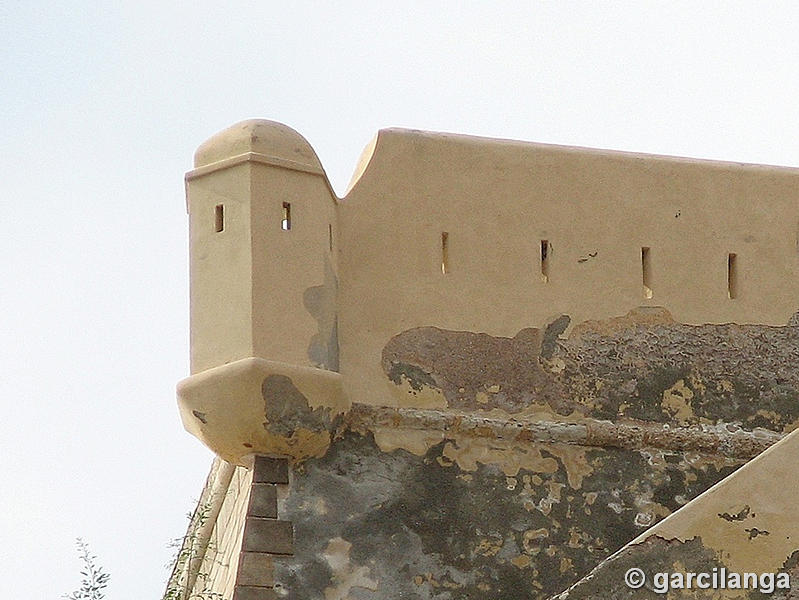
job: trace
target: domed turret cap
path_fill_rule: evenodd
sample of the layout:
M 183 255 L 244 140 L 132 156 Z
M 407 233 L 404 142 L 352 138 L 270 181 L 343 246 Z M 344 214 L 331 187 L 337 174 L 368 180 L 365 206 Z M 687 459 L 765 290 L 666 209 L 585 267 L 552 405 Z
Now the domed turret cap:
M 255 153 L 296 164 L 306 170 L 323 172 L 322 166 L 310 144 L 297 132 L 284 124 L 269 120 L 253 119 L 240 122 L 214 135 L 200 146 L 194 154 L 194 168 L 211 164 L 226 159 L 248 153 Z

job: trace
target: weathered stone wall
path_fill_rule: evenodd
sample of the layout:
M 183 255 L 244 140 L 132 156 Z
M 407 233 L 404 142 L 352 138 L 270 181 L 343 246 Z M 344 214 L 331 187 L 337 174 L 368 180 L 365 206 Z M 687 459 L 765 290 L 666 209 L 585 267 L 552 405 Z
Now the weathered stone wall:
M 242 533 L 247 505 L 249 501 L 252 478 L 252 471 L 242 467 L 236 467 L 215 524 L 193 592 L 194 594 L 210 596 L 213 591 L 227 598 L 231 597 L 236 581 Z
M 637 537 L 606 561 L 601 562 L 584 578 L 559 596 L 558 600 L 582 600 L 606 598 L 654 598 L 666 596 L 670 598 L 743 598 L 750 599 L 773 598 L 779 600 L 798 597 L 799 591 L 799 522 L 796 513 L 795 463 L 799 445 L 799 432 L 794 432 L 679 511 Z M 624 582 L 628 569 L 641 569 L 646 581 L 639 589 L 632 589 Z M 704 587 L 685 578 L 688 573 L 705 573 L 711 584 Z M 655 580 L 656 575 L 679 575 L 673 588 L 669 590 L 663 578 Z
M 188 541 L 197 549 L 192 552 L 201 559 L 189 597 L 212 598 L 217 594 L 224 598 L 231 598 L 235 587 L 242 533 L 252 478 L 251 471 L 243 467 L 236 467 L 217 513 L 212 505 L 211 499 L 199 505 L 195 517 L 200 522 L 210 521 L 213 526 L 211 534 L 204 548 L 199 535 Z
M 692 326 L 727 323 L 784 326 L 799 307 L 799 254 L 796 247 L 799 218 L 799 170 L 658 157 L 412 131 L 390 130 L 380 133 L 358 181 L 339 203 L 338 314 L 340 368 L 348 395 L 359 402 L 380 404 L 386 391 L 376 359 L 399 334 L 430 327 L 449 332 L 484 333 L 494 338 L 512 338 L 531 328 L 544 330 L 566 314 L 565 334 L 589 321 L 610 321 L 640 307 L 666 309 L 676 323 Z M 652 345 L 658 332 L 653 330 L 646 341 Z M 446 233 L 446 274 L 442 269 Z M 542 248 L 545 241 L 547 250 L 544 269 Z M 495 362 L 493 369 L 508 368 Z
M 632 538 L 740 466 L 744 460 L 694 453 L 592 448 L 563 444 L 529 444 L 502 447 L 484 440 L 467 444 L 444 435 L 444 439 L 419 455 L 402 449 L 381 448 L 372 432 L 342 431 L 323 458 L 310 460 L 295 468 L 282 516 L 295 523 L 295 556 L 277 561 L 276 578 L 296 598 L 546 598 L 568 587 Z M 468 448 L 474 459 L 462 462 L 457 455 Z M 506 464 L 496 464 L 491 456 L 507 453 Z
M 449 331 L 431 327 L 413 329 L 395 335 L 382 351 L 383 373 L 400 388 L 399 405 L 415 403 L 413 396 L 438 394 L 436 405 L 471 411 L 501 410 L 508 416 L 533 410 L 562 418 L 662 423 L 678 426 L 702 425 L 790 431 L 796 426 L 799 413 L 799 331 L 794 318 L 784 326 L 721 324 L 689 325 L 675 322 L 664 309 L 638 309 L 623 317 L 577 324 L 566 339 L 559 337 L 569 324 L 569 316 L 561 316 L 542 329 L 526 328 L 510 339 L 465 331 Z
M 198 598 L 231 597 L 236 577 L 236 566 L 241 540 L 241 533 L 245 511 L 250 493 L 250 474 L 246 468 L 233 466 L 218 458 L 213 461 L 208 478 L 190 520 L 187 532 L 175 555 L 173 571 L 167 583 L 164 600 L 184 600 L 191 597 Z
M 231 464 L 248 465 L 256 454 L 255 475 L 236 472 L 238 494 L 215 516 L 222 561 L 208 554 L 202 568 L 225 598 L 367 599 L 548 598 L 573 586 L 571 594 L 604 597 L 589 585 L 626 552 L 663 558 L 684 566 L 720 564 L 748 540 L 709 534 L 724 513 L 735 522 L 744 505 L 706 503 L 708 489 L 747 477 L 749 494 L 769 478 L 769 470 L 740 468 L 799 426 L 799 229 L 799 171 L 788 169 L 664 158 L 398 130 L 380 132 L 345 199 L 334 198 L 314 151 L 299 134 L 280 124 L 250 120 L 219 134 L 202 147 L 187 178 L 192 240 L 192 376 L 178 386 L 184 426 Z M 758 524 L 754 538 L 775 565 L 790 567 L 791 550 Z M 283 461 L 286 479 L 263 481 L 257 466 Z M 608 598 L 629 596 L 617 585 Z
M 649 309 L 616 319 L 583 323 L 564 334 L 567 316 L 509 338 L 427 327 L 400 333 L 388 343 L 381 357 L 385 380 L 399 407 L 355 404 L 343 414 L 313 405 L 289 375 L 264 374 L 258 389 L 264 431 L 282 440 L 280 448 L 293 455 L 291 474 L 275 518 L 292 525 L 292 546 L 270 557 L 270 593 L 300 598 L 547 598 L 577 583 L 598 564 L 729 475 L 793 429 L 799 416 L 797 375 L 789 367 L 799 355 L 799 325 L 686 325 L 675 322 L 665 311 Z M 229 572 L 211 565 L 211 577 L 229 582 Z M 202 413 L 207 425 L 213 425 L 213 413 Z M 432 408 L 403 407 L 421 402 Z M 240 520 L 248 511 L 239 502 Z

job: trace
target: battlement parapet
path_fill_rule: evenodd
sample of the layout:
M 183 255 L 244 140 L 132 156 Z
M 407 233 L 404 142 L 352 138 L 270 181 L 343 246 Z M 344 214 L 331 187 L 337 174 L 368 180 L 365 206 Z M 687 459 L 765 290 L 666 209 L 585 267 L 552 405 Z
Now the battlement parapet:
M 345 198 L 336 198 L 311 147 L 299 134 L 281 124 L 249 120 L 215 136 L 197 151 L 196 168 L 186 176 L 191 251 L 191 375 L 177 386 L 183 425 L 229 464 L 204 496 L 217 499 L 210 525 L 200 527 L 203 558 L 187 579 L 234 598 L 340 596 L 357 586 L 380 599 L 449 593 L 476 598 L 549 598 L 566 589 L 569 598 L 597 597 L 596 581 L 624 596 L 624 561 L 655 558 L 676 569 L 792 569 L 798 552 L 791 486 L 785 486 L 799 438 L 799 170 L 672 158 L 393 129 L 381 131 L 366 150 Z
M 335 405 L 347 407 L 351 402 L 412 408 L 498 408 L 510 412 L 544 406 L 552 414 L 562 394 L 584 395 L 568 414 L 590 416 L 599 391 L 580 392 L 570 373 L 582 369 L 579 356 L 598 356 L 599 349 L 576 349 L 594 335 L 617 348 L 616 355 L 644 362 L 646 344 L 685 343 L 678 367 L 686 373 L 705 359 L 707 349 L 733 335 L 734 327 L 761 326 L 778 338 L 797 309 L 799 294 L 799 169 L 663 157 L 395 129 L 382 130 L 367 149 L 346 198 L 335 197 L 311 146 L 299 133 L 279 123 L 251 119 L 217 134 L 199 148 L 187 184 L 191 231 L 192 378 L 252 360 L 309 370 L 327 384 L 335 372 Z M 480 349 L 483 377 L 466 377 L 468 348 Z M 187 426 L 208 443 L 209 425 L 195 422 L 194 407 L 183 412 Z M 675 360 L 650 349 L 651 361 L 667 368 Z M 524 377 L 498 365 L 526 364 Z M 449 347 L 447 357 L 430 350 Z M 760 335 L 745 328 L 744 337 Z

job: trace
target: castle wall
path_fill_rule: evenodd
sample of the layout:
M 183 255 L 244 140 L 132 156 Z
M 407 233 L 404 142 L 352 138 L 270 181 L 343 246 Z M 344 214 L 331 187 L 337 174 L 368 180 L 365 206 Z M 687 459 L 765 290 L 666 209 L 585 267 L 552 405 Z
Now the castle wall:
M 340 205 L 341 240 L 339 314 L 339 337 L 343 375 L 351 394 L 368 402 L 382 402 L 385 395 L 375 358 L 394 335 L 424 325 L 511 338 L 526 327 L 544 327 L 560 315 L 568 315 L 572 326 L 588 320 L 618 317 L 639 306 L 665 307 L 676 321 L 686 323 L 753 323 L 785 325 L 797 308 L 799 264 L 796 229 L 799 224 L 799 174 L 795 170 L 686 160 L 390 130 L 380 133 L 374 153 L 357 183 Z M 648 249 L 650 299 L 643 292 L 642 247 Z M 550 244 L 546 283 L 541 274 L 541 241 Z M 734 298 L 728 298 L 728 255 L 734 254 Z M 442 231 L 447 233 L 448 273 L 442 274 Z
M 261 585 L 256 565 L 237 577 L 234 598 L 350 598 L 550 597 L 581 580 L 592 568 L 663 519 L 687 537 L 695 522 L 715 523 L 700 495 L 799 426 L 799 170 L 669 158 L 398 130 L 383 130 L 368 151 L 346 198 L 336 200 L 311 147 L 295 131 L 271 122 L 253 120 L 221 132 L 197 151 L 197 169 L 187 176 L 192 230 L 192 375 L 178 386 L 184 426 L 231 464 L 282 464 L 287 476 L 261 483 L 240 472 L 238 499 L 246 486 L 285 486 L 268 523 L 241 500 L 224 505 L 217 522 L 223 548 L 235 548 L 233 531 L 240 531 L 248 552 L 268 557 L 268 585 Z M 209 563 L 214 589 L 231 592 L 231 568 Z M 217 204 L 231 205 L 231 227 L 220 232 L 213 218 Z M 730 489 L 758 490 L 764 469 L 749 470 L 757 480 Z M 713 552 L 730 552 L 726 541 L 706 535 Z M 777 549 L 783 562 L 793 541 Z
M 333 200 L 324 178 L 275 166 L 264 166 L 256 169 L 251 180 L 253 195 L 251 219 L 260 234 L 252 237 L 253 269 L 253 307 L 254 355 L 297 365 L 326 367 L 327 354 L 311 351 L 315 336 L 324 335 L 329 338 L 331 324 L 320 322 L 322 308 L 314 294 L 315 290 L 324 288 L 328 272 L 329 302 L 334 302 L 335 289 L 329 274 L 333 268 L 332 253 L 329 248 L 329 237 L 336 222 Z M 284 203 L 290 205 L 290 222 L 284 223 Z
M 638 593 L 641 598 L 657 597 L 650 589 L 665 595 L 664 579 L 655 580 L 659 573 L 682 575 L 685 583 L 687 573 L 707 573 L 705 585 L 713 590 L 702 591 L 696 582 L 687 585 L 685 590 L 675 589 L 670 594 L 676 597 L 697 597 L 693 594 L 704 594 L 718 599 L 748 597 L 792 598 L 795 594 L 799 576 L 797 538 L 799 531 L 795 511 L 797 489 L 789 483 L 794 477 L 794 465 L 799 447 L 799 436 L 794 432 L 678 511 L 637 537 L 608 559 L 600 562 L 590 573 L 558 596 L 558 600 L 574 600 L 601 597 L 621 597 L 630 591 L 623 575 L 631 568 L 641 569 L 649 585 Z M 757 580 L 741 584 L 747 573 Z

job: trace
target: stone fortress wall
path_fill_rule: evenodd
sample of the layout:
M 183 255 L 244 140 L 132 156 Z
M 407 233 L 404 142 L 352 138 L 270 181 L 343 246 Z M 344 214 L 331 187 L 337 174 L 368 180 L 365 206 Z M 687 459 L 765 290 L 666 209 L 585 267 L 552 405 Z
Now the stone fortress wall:
M 393 129 L 381 131 L 367 148 L 346 197 L 337 199 L 313 150 L 298 133 L 270 120 L 236 124 L 201 145 L 186 181 L 190 220 L 192 375 L 178 386 L 183 425 L 229 463 L 252 467 L 254 455 L 285 461 L 287 476 L 275 516 L 263 517 L 244 511 L 236 523 L 266 519 L 225 537 L 229 556 L 248 553 L 247 564 L 270 564 L 269 577 L 238 573 L 236 597 L 368 597 L 547 597 L 567 589 L 634 538 L 637 552 L 668 514 L 669 539 L 695 540 L 692 556 L 736 555 L 732 562 L 742 567 L 753 555 L 772 557 L 758 565 L 783 565 L 793 550 L 767 534 L 748 539 L 743 522 L 721 520 L 690 501 L 721 481 L 714 503 L 738 514 L 741 488 L 752 494 L 769 486 L 755 475 L 758 459 L 749 463 L 745 480 L 735 470 L 794 429 L 799 418 L 797 311 L 799 276 L 799 170 L 671 158 Z M 785 517 L 763 508 L 757 530 L 787 526 Z M 731 528 L 726 535 L 702 534 L 721 526 Z M 673 544 L 654 550 L 666 561 Z M 768 450 L 772 456 L 788 446 L 788 439 Z M 703 519 L 679 517 L 697 510 L 707 513 Z M 708 522 L 694 532 L 682 523 Z

